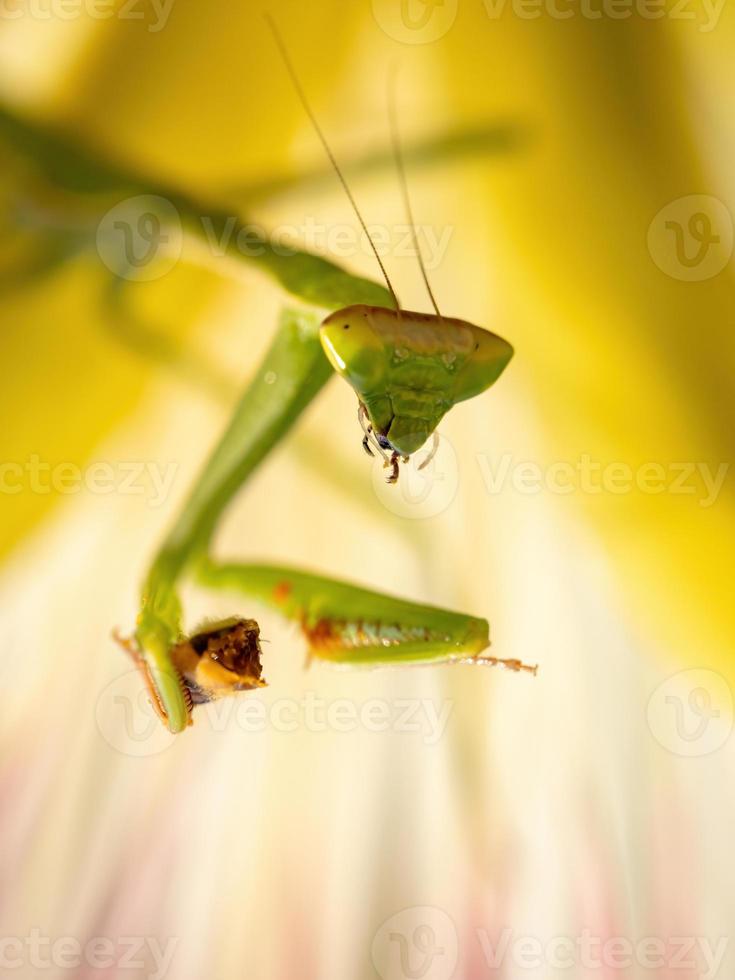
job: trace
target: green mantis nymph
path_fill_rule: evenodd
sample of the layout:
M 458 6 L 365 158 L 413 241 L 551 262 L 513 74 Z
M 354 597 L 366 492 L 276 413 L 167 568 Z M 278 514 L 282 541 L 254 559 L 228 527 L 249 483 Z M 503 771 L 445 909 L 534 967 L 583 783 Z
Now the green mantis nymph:
M 498 335 L 464 320 L 442 316 L 432 291 L 416 232 L 400 146 L 393 98 L 389 97 L 390 130 L 403 199 L 421 273 L 435 313 L 421 313 L 403 309 L 359 209 L 313 111 L 274 21 L 267 19 L 292 82 L 370 244 L 393 301 L 393 308 L 360 304 L 335 311 L 324 320 L 319 334 L 324 351 L 335 371 L 351 385 L 358 398 L 358 417 L 363 428 L 363 448 L 372 456 L 371 446 L 383 456 L 385 466 L 390 466 L 389 484 L 398 481 L 400 459 L 405 462 L 433 435 L 435 444 L 421 466 L 427 465 L 437 448 L 436 426 L 451 407 L 488 389 L 500 376 L 513 355 L 513 347 Z
M 64 129 L 25 116 L 0 104 L 0 151 L 11 163 L 10 174 L 24 203 L 8 226 L 28 246 L 0 270 L 4 288 L 23 288 L 79 254 L 99 255 L 99 231 L 107 228 L 109 211 L 130 198 L 167 202 L 160 219 L 168 222 L 173 207 L 185 238 L 211 246 L 213 234 L 225 242 L 227 257 L 257 269 L 302 305 L 283 309 L 267 354 L 250 369 L 250 380 L 152 561 L 144 580 L 134 632 L 121 642 L 141 674 L 155 712 L 172 733 L 185 731 L 201 703 L 239 692 L 253 692 L 267 684 L 260 663 L 260 624 L 252 616 L 251 602 L 295 624 L 310 658 L 349 667 L 463 663 L 535 671 L 515 658 L 490 655 L 490 628 L 487 619 L 382 593 L 289 566 L 213 559 L 212 538 L 232 500 L 250 484 L 264 460 L 277 451 L 335 373 L 332 363 L 357 386 L 368 446 L 405 454 L 431 433 L 448 406 L 483 389 L 501 370 L 512 351 L 497 338 L 497 348 L 483 346 L 493 336 L 473 326 L 438 315 L 427 318 L 401 309 L 394 292 L 301 247 L 284 254 L 266 230 L 259 231 L 259 252 L 243 252 L 238 236 L 251 226 L 238 216 L 232 232 L 232 209 L 123 167 Z M 209 372 L 201 354 L 165 342 L 157 324 L 138 321 L 122 250 L 118 272 L 99 262 L 101 318 L 129 328 L 118 339 L 196 384 Z M 426 166 L 460 155 L 502 151 L 515 147 L 517 127 L 493 123 L 477 129 L 436 133 L 411 146 L 411 161 Z M 234 617 L 192 626 L 180 595 L 186 584 L 232 595 Z M 354 501 L 371 506 L 364 482 L 345 481 L 338 459 L 331 471 L 308 450 L 301 461 Z M 241 190 L 248 207 L 290 185 L 292 178 L 269 178 Z M 381 151 L 360 163 L 363 173 L 386 164 Z M 206 391 L 222 394 L 220 376 Z M 487 376 L 493 358 L 498 371 Z
M 463 321 L 442 316 L 434 300 L 418 248 L 419 262 L 436 314 L 413 313 L 402 309 L 371 238 L 367 235 L 388 287 L 354 277 L 325 260 L 303 253 L 282 262 L 269 252 L 263 268 L 288 290 L 306 302 L 332 311 L 325 319 L 304 310 L 284 310 L 271 346 L 255 372 L 148 570 L 134 634 L 124 645 L 142 674 L 155 711 L 172 733 L 188 728 L 196 705 L 229 694 L 263 687 L 258 622 L 241 615 L 186 630 L 179 588 L 187 578 L 207 589 L 243 595 L 298 625 L 310 658 L 351 666 L 466 663 L 536 672 L 518 659 L 491 656 L 489 624 L 485 619 L 396 597 L 292 567 L 216 560 L 211 555 L 212 536 L 225 510 L 334 374 L 334 367 L 357 391 L 366 451 L 378 450 L 391 470 L 389 482 L 397 480 L 399 460 L 419 450 L 451 405 L 478 393 L 494 382 L 512 356 L 512 348 L 497 336 Z M 366 234 L 367 228 L 315 120 L 275 28 L 285 63 Z M 411 225 L 414 229 L 397 138 L 394 145 Z

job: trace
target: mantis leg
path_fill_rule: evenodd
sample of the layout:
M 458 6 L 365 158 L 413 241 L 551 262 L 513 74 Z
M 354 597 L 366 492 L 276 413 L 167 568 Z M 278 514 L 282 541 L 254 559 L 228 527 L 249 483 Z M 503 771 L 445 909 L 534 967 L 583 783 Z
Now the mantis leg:
M 425 458 L 418 467 L 418 470 L 422 470 L 434 459 L 439 447 L 439 438 L 437 433 L 435 430 L 432 435 L 432 445 L 431 449 Z
M 342 581 L 331 579 L 293 568 L 234 563 L 217 563 L 204 560 L 197 569 L 197 579 L 207 587 L 242 593 L 298 623 L 306 640 L 310 656 L 333 662 L 353 665 L 380 666 L 413 663 L 480 662 L 480 655 L 489 645 L 489 626 L 486 620 L 397 598 Z
M 364 451 L 371 457 L 374 457 L 374 454 L 370 448 L 370 438 L 372 431 L 372 427 L 370 423 L 365 421 L 367 413 L 365 407 L 362 402 L 359 402 L 358 413 L 358 419 L 364 434 L 362 443 Z
M 247 388 L 227 428 L 205 465 L 183 508 L 153 562 L 144 584 L 135 638 L 142 657 L 152 678 L 171 731 L 180 731 L 188 724 L 189 714 L 170 655 L 171 648 L 181 639 L 181 610 L 177 583 L 206 552 L 212 535 L 229 502 L 275 445 L 280 441 L 330 377 L 331 369 L 322 351 L 318 336 L 318 319 L 310 314 L 287 310 L 282 317 L 276 337 L 253 381 Z
M 372 423 L 369 422 L 366 409 L 363 403 L 360 401 L 358 411 L 358 419 L 363 430 L 364 436 L 362 444 L 364 449 L 369 456 L 374 457 L 374 453 L 370 448 L 370 444 L 374 448 L 383 459 L 386 466 L 389 462 L 389 458 L 375 434 Z

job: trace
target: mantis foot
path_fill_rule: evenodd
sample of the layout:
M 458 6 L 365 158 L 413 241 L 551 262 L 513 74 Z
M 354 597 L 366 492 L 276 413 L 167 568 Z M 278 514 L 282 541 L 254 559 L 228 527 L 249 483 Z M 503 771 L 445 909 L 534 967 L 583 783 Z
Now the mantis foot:
M 391 472 L 386 481 L 389 484 L 393 484 L 397 483 L 399 476 L 399 455 L 397 451 L 393 451 L 389 460 L 384 465 L 389 465 L 392 467 Z
M 435 431 L 432 436 L 432 445 L 431 449 L 425 458 L 418 467 L 419 471 L 424 469 L 434 458 L 439 448 L 439 438 L 437 432 Z

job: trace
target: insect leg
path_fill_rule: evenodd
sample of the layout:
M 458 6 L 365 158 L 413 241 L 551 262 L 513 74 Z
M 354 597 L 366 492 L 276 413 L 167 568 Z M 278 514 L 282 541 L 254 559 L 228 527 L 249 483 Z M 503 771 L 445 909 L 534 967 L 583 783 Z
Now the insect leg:
M 150 668 L 138 646 L 131 638 L 124 637 L 115 629 L 112 637 L 130 656 L 143 677 L 151 705 L 159 719 L 167 726 L 169 717 L 157 688 Z M 188 725 L 192 724 L 191 715 L 193 708 L 192 694 L 181 673 L 173 664 L 171 670 L 181 690 L 185 705 L 188 718 Z
M 373 458 L 374 454 L 369 448 L 370 444 L 376 449 L 387 466 L 389 459 L 378 439 L 371 423 L 367 419 L 367 411 L 363 403 L 360 401 L 358 411 L 358 419 L 364 432 L 363 447 L 368 454 Z
M 435 430 L 432 437 L 432 445 L 431 449 L 426 457 L 418 467 L 418 470 L 422 470 L 434 459 L 439 447 L 439 437 Z
M 482 653 L 474 658 L 474 662 L 485 664 L 492 666 L 500 666 L 506 669 L 516 672 L 524 671 L 536 675 L 538 669 L 538 665 L 528 665 L 517 659 L 505 659 Z
M 374 454 L 370 448 L 369 443 L 372 430 L 372 425 L 365 421 L 367 413 L 363 403 L 359 401 L 358 414 L 358 421 L 359 421 L 364 433 L 362 444 L 365 451 L 370 457 L 374 457 Z
M 372 426 L 370 426 L 369 437 L 372 444 L 384 461 L 384 467 L 388 465 L 390 461 L 390 459 L 376 436 Z
M 399 454 L 395 450 L 390 457 L 390 464 L 392 468 L 391 473 L 387 479 L 386 483 L 393 484 L 397 483 L 399 476 Z

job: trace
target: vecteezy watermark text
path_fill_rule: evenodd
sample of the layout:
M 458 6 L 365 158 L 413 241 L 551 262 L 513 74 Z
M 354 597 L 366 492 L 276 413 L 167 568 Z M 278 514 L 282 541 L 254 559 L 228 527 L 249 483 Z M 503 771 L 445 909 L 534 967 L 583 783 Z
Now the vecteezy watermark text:
M 626 20 L 635 17 L 650 21 L 665 19 L 687 21 L 696 21 L 702 34 L 711 32 L 719 22 L 726 0 L 637 0 L 483 0 L 488 17 L 497 20 L 509 9 L 519 19 L 534 20 L 544 16 L 558 20 L 566 20 L 577 17 L 589 20 Z
M 709 508 L 716 504 L 726 484 L 731 469 L 731 462 L 651 461 L 634 464 L 622 461 L 596 459 L 586 452 L 575 459 L 549 461 L 544 463 L 516 457 L 510 451 L 502 454 L 477 453 L 472 467 L 467 459 L 461 472 L 458 455 L 445 435 L 441 435 L 437 455 L 423 467 L 424 452 L 416 453 L 402 471 L 398 486 L 386 486 L 380 459 L 373 460 L 373 489 L 383 506 L 397 516 L 412 519 L 432 518 L 450 507 L 457 494 L 461 476 L 479 482 L 488 495 L 554 496 L 589 495 L 595 496 L 656 495 L 684 496 L 698 507 Z
M 115 19 L 127 21 L 144 21 L 147 32 L 158 33 L 166 26 L 175 0 L 0 0 L 0 21 L 13 21 L 23 18 L 40 21 L 58 20 L 69 21 L 85 17 L 94 20 L 104 20 Z
M 187 229 L 209 257 L 219 260 L 227 256 L 250 259 L 272 254 L 281 257 L 291 257 L 303 250 L 340 259 L 372 254 L 372 247 L 365 231 L 350 223 L 325 224 L 308 215 L 299 223 L 277 225 L 270 228 L 255 222 L 243 223 L 237 216 L 222 214 L 187 216 Z M 168 199 L 155 195 L 139 195 L 119 202 L 104 215 L 97 226 L 96 241 L 97 251 L 103 263 L 118 277 L 135 281 L 149 281 L 161 278 L 174 267 L 181 257 L 184 237 L 182 215 Z M 416 250 L 410 223 L 370 224 L 367 231 L 380 256 L 415 258 Z M 426 267 L 430 270 L 436 269 L 445 257 L 453 232 L 453 226 L 417 225 L 416 234 Z
M 338 223 L 328 225 L 318 222 L 311 216 L 307 216 L 301 224 L 279 225 L 268 233 L 263 226 L 251 223 L 241 226 L 236 218 L 230 216 L 219 229 L 210 217 L 203 216 L 201 220 L 206 239 L 214 256 L 222 258 L 234 244 L 237 251 L 247 257 L 262 256 L 268 249 L 280 256 L 292 256 L 301 248 L 323 251 L 338 258 L 348 258 L 358 254 L 372 255 L 372 248 L 366 234 L 355 225 Z M 392 225 L 368 224 L 368 231 L 378 253 L 382 256 L 390 255 L 395 258 L 416 256 L 411 225 L 404 222 Z M 454 229 L 450 225 L 437 229 L 429 225 L 417 225 L 415 229 L 427 269 L 432 270 L 437 268 L 444 256 Z
M 83 467 L 71 462 L 52 463 L 44 460 L 37 454 L 32 454 L 22 461 L 0 461 L 0 495 L 12 496 L 23 493 L 42 495 L 72 495 L 84 492 L 96 495 L 132 495 L 145 496 L 150 507 L 158 507 L 165 503 L 172 488 L 179 465 L 173 462 L 163 463 L 138 460 L 94 461 Z
M 581 968 L 586 971 L 626 971 L 636 968 L 643 970 L 698 970 L 701 980 L 714 980 L 722 964 L 730 939 L 721 936 L 716 942 L 705 936 L 645 936 L 634 940 L 624 936 L 595 936 L 590 929 L 584 929 L 576 936 L 556 936 L 544 941 L 536 936 L 517 936 L 513 929 L 505 927 L 494 943 L 486 929 L 477 929 L 477 937 L 489 969 L 498 969 L 509 960 L 517 970 L 570 970 Z
M 216 732 L 240 732 L 249 737 L 267 731 L 289 735 L 298 732 L 344 734 L 363 732 L 371 734 L 401 733 L 416 737 L 427 747 L 437 746 L 446 731 L 454 705 L 449 700 L 435 701 L 430 698 L 372 698 L 362 701 L 347 698 L 325 699 L 310 690 L 297 698 L 280 698 L 270 701 L 254 697 L 230 697 L 200 705 L 196 708 L 198 723 Z M 138 671 L 127 671 L 107 685 L 101 693 L 96 706 L 96 718 L 99 731 L 105 741 L 122 754 L 141 757 L 157 754 L 169 747 L 175 738 L 163 727 L 151 708 L 147 693 L 142 690 Z
M 633 18 L 653 22 L 665 19 L 693 23 L 701 33 L 710 33 L 717 27 L 727 0 L 371 0 L 373 14 L 380 27 L 389 37 L 401 43 L 415 45 L 435 42 L 447 34 L 454 25 L 461 1 L 464 10 L 476 4 L 484 7 L 488 19 L 495 22 L 503 17 L 514 17 L 520 20 L 533 21 L 545 17 L 553 20 L 566 21 L 578 18 L 594 21 L 610 20 L 625 21 Z
M 498 494 L 509 488 L 520 494 L 532 495 L 544 492 L 559 495 L 579 493 L 594 495 L 606 494 L 626 495 L 631 493 L 685 495 L 695 497 L 702 508 L 710 507 L 717 501 L 731 467 L 729 462 L 718 463 L 673 461 L 665 463 L 652 461 L 634 465 L 620 461 L 604 461 L 595 459 L 589 454 L 581 454 L 578 459 L 555 461 L 545 466 L 533 461 L 517 461 L 510 452 L 496 458 L 481 454 L 476 458 L 487 493 Z
M 600 935 L 585 927 L 575 935 L 559 935 L 543 938 L 506 927 L 496 932 L 478 927 L 473 934 L 463 933 L 464 942 L 477 943 L 479 948 L 473 959 L 483 958 L 487 976 L 506 975 L 516 977 L 525 972 L 573 971 L 595 976 L 626 975 L 633 969 L 639 975 L 646 971 L 676 976 L 678 971 L 686 971 L 686 977 L 696 976 L 702 980 L 717 980 L 729 943 L 729 937 L 683 936 L 644 936 Z M 374 966 L 382 980 L 450 980 L 455 974 L 460 955 L 459 934 L 455 923 L 444 909 L 427 905 L 406 908 L 392 915 L 381 924 L 374 935 L 371 951 Z
M 33 928 L 27 936 L 0 937 L 0 969 L 4 972 L 22 971 L 21 975 L 27 975 L 28 970 L 60 970 L 77 971 L 81 968 L 103 971 L 113 971 L 116 977 L 123 971 L 135 971 L 135 976 L 147 980 L 163 980 L 171 967 L 178 939 L 171 936 L 163 942 L 156 936 L 93 937 L 83 942 L 73 936 L 47 936 L 38 928 Z

